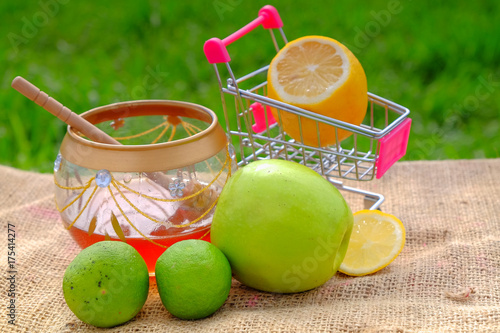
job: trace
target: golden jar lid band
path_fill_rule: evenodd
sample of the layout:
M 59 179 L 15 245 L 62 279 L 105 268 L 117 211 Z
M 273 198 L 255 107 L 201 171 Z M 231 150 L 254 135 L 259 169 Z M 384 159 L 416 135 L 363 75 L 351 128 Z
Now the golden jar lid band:
M 224 131 L 220 125 L 214 112 L 204 106 L 186 102 L 162 100 L 139 100 L 141 101 L 122 102 L 95 108 L 80 115 L 85 119 L 94 124 L 117 119 L 138 116 L 152 116 L 159 115 L 191 118 L 203 121 L 209 124 L 208 128 L 187 138 L 168 142 L 143 145 L 119 145 L 105 144 L 88 140 L 82 137 L 69 126 L 60 148 L 61 155 L 68 161 L 79 166 L 96 170 L 105 169 L 116 172 L 147 172 L 162 171 L 179 168 L 201 162 L 217 154 L 226 147 L 227 139 Z

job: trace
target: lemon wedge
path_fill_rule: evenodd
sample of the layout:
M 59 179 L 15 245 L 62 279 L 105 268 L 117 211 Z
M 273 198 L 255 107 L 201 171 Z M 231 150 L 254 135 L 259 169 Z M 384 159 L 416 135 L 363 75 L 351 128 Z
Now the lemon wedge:
M 404 247 L 406 232 L 403 224 L 399 219 L 392 215 L 376 210 L 362 210 L 353 214 L 354 218 L 354 223 L 349 245 L 344 260 L 340 266 L 339 271 L 345 274 L 355 276 L 361 276 L 373 273 L 378 271 L 385 267 L 395 260 Z

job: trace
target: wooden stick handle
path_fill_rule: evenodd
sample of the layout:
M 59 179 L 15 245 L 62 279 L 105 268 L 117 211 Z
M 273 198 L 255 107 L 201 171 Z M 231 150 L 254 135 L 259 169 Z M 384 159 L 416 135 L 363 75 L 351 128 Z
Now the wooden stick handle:
M 18 76 L 12 81 L 12 87 L 29 99 L 33 101 L 37 104 L 86 136 L 93 141 L 110 144 L 122 144 L 109 135 L 85 119 L 64 106 L 34 85 L 22 77 Z

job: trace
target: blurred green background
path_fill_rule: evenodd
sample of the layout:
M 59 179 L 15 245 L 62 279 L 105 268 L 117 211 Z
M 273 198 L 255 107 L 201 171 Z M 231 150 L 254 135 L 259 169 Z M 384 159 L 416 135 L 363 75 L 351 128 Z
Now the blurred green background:
M 369 91 L 410 108 L 413 125 L 406 160 L 432 159 L 493 158 L 500 156 L 499 112 L 500 98 L 500 6 L 496 0 L 462 1 L 443 1 L 437 0 L 405 1 L 383 0 L 360 2 L 346 0 L 305 2 L 268 0 L 264 1 L 219 0 L 211 1 L 125 1 L 121 0 L 93 1 L 57 0 L 23 1 L 8 0 L 0 2 L 0 52 L 1 57 L 0 122 L 0 163 L 22 169 L 50 172 L 65 130 L 65 125 L 11 88 L 11 80 L 18 75 L 23 76 L 77 113 L 99 106 L 119 101 L 141 99 L 165 99 L 182 100 L 202 104 L 214 110 L 222 117 L 222 108 L 215 74 L 202 52 L 203 42 L 212 37 L 223 38 L 257 17 L 258 11 L 264 4 L 272 4 L 277 8 L 284 23 L 284 30 L 289 40 L 308 35 L 323 35 L 335 38 L 349 47 L 361 62 L 367 73 Z M 240 75 L 269 63 L 273 55 L 269 35 L 257 32 L 229 46 L 233 68 Z

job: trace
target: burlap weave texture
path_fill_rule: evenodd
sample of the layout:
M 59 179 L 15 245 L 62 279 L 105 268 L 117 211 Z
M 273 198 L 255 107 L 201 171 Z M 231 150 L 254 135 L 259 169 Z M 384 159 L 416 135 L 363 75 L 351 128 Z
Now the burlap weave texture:
M 388 267 L 372 275 L 361 277 L 349 277 L 339 273 L 321 287 L 304 293 L 285 295 L 260 292 L 244 286 L 234 280 L 230 295 L 224 306 L 211 317 L 196 321 L 185 321 L 174 318 L 163 308 L 155 285 L 151 285 L 149 298 L 139 315 L 127 324 L 111 329 L 98 329 L 80 322 L 66 306 L 62 293 L 62 278 L 66 267 L 80 250 L 60 223 L 53 201 L 53 177 L 49 175 L 26 172 L 0 166 L 0 219 L 3 233 L 0 264 L 2 268 L 2 297 L 0 323 L 0 332 L 66 332 L 81 331 L 132 332 L 348 332 L 500 332 L 500 166 L 500 159 L 475 160 L 399 162 L 380 180 L 360 183 L 351 181 L 348 185 L 384 194 L 386 200 L 381 207 L 383 211 L 396 215 L 403 221 L 407 230 L 407 243 L 401 255 Z M 9 223 L 16 228 L 16 326 L 7 323 L 7 227 Z M 354 210 L 359 209 L 356 195 L 346 194 Z

